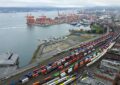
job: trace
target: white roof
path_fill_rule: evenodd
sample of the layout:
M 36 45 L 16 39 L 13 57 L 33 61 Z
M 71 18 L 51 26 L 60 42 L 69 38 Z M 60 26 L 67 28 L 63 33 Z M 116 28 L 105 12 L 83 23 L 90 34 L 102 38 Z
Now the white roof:
M 9 74 L 13 72 L 17 69 L 17 66 L 9 66 L 7 67 L 0 67 L 0 78 L 2 78 L 4 76 Z
M 19 57 L 17 54 L 9 53 L 3 53 L 5 54 L 0 54 L 0 65 L 14 65 Z

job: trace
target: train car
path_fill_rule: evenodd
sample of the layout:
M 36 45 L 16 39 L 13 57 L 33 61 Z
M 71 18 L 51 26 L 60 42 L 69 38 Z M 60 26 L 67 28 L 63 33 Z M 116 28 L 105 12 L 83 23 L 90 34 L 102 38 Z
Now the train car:
M 25 77 L 21 79 L 18 81 L 22 84 L 24 84 L 28 82 L 29 80 L 29 78 L 27 77 Z
M 65 67 L 62 65 L 58 67 L 58 70 L 61 70 Z
M 40 66 L 40 69 L 45 69 L 46 67 L 47 66 L 44 65 Z
M 63 77 L 67 75 L 67 73 L 66 72 L 62 72 L 61 74 L 60 72 L 60 77 Z
M 69 74 L 73 72 L 73 69 L 74 68 L 70 67 L 67 72 Z
M 34 85 L 40 85 L 40 82 L 38 81 L 34 83 L 32 84 Z
M 75 63 L 74 67 L 74 71 L 77 71 L 79 67 L 79 64 L 77 63 Z
M 44 85 L 48 85 L 60 79 L 60 77 L 57 77 L 43 84 Z
M 25 76 L 29 78 L 32 78 L 33 72 L 29 72 L 24 75 Z
M 74 81 L 75 81 L 76 77 L 73 77 L 64 82 L 59 85 L 68 85 Z
M 57 72 L 52 75 L 54 78 L 60 76 L 60 72 Z
M 45 80 L 42 81 L 46 81 L 46 82 L 54 78 L 51 76 L 49 76 L 43 79 Z
M 56 85 L 68 79 L 69 77 L 70 76 L 66 76 L 61 78 L 60 79 L 55 81 L 55 82 L 50 83 L 49 85 Z
M 47 74 L 47 70 L 46 69 L 42 69 L 44 70 L 41 70 L 42 75 L 43 74 Z

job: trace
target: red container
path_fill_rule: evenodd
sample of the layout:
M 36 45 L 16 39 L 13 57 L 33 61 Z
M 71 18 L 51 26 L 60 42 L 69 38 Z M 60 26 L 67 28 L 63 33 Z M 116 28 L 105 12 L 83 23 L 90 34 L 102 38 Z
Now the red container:
M 57 65 L 58 64 L 54 63 L 52 64 L 52 68 L 57 67 Z
M 64 69 L 63 68 L 63 65 L 62 65 L 57 68 L 60 70 Z
M 84 65 L 84 61 L 81 61 L 80 63 L 80 67 L 82 67 Z
M 88 59 L 85 59 L 85 63 L 89 62 L 88 61 Z
M 36 73 L 35 72 L 32 76 L 34 77 L 38 77 L 40 75 Z
M 53 78 L 50 76 L 48 76 L 48 77 L 44 79 L 44 81 L 48 81 Z
M 74 71 L 77 71 L 78 69 L 78 64 L 77 62 L 74 66 Z
M 41 70 L 42 75 L 43 74 L 47 74 L 47 70 L 46 69 L 42 69 L 44 70 Z
M 39 68 L 44 69 L 47 67 L 44 65 Z
M 39 71 L 39 70 L 40 69 L 36 69 L 32 71 L 35 73 Z
M 36 82 L 34 83 L 32 84 L 34 85 L 40 85 L 40 82 Z

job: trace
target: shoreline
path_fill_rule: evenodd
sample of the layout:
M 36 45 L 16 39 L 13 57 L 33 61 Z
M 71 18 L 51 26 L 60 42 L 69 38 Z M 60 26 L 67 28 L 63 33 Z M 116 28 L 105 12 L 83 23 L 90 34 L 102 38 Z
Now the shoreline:
M 28 63 L 31 64 L 36 62 L 40 63 L 47 60 L 52 58 L 56 56 L 54 55 L 58 55 L 62 53 L 63 53 L 69 49 L 79 46 L 81 42 L 87 42 L 92 40 L 98 37 L 99 37 L 99 35 L 93 34 L 92 35 L 90 34 L 76 35 L 70 35 L 72 34 L 64 36 L 68 38 L 64 40 L 63 40 L 51 45 L 47 45 L 47 47 L 45 47 L 42 49 L 42 52 L 40 51 L 43 44 L 45 46 L 45 43 L 39 44 L 36 49 L 34 53 L 33 54 L 31 61 Z M 68 41 L 73 40 L 73 41 L 75 40 L 71 38 L 74 37 L 72 38 L 76 38 L 80 41 L 76 43 L 78 44 L 72 45 L 70 45 L 66 44 L 67 39 Z M 61 46 L 62 50 L 55 53 L 51 55 L 50 56 L 49 54 L 50 54 L 50 51 L 55 51 L 58 50 L 56 48 L 60 48 Z M 43 53 L 43 51 L 45 48 L 47 48 L 45 51 L 47 52 Z M 58 47 L 54 47 L 56 43 L 57 45 L 58 43 Z M 48 58 L 46 54 L 48 54 L 49 55 L 49 56 Z M 62 45 L 60 44 L 62 41 Z M 54 48 L 52 48 L 53 46 Z M 51 50 L 49 51 L 47 50 Z M 65 47 L 67 48 L 64 48 Z

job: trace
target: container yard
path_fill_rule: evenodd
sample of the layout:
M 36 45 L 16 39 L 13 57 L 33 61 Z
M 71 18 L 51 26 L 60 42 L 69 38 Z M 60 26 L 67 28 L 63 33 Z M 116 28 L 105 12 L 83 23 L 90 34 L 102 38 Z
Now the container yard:
M 96 16 L 94 15 L 80 14 L 71 13 L 67 14 L 61 14 L 63 13 L 60 14 L 58 10 L 58 15 L 53 18 L 49 18 L 46 16 L 40 16 L 36 18 L 34 18 L 36 17 L 30 14 L 26 16 L 26 20 L 28 25 L 33 25 L 42 26 L 46 26 L 55 25 L 67 23 L 68 24 L 75 26 L 75 25 L 79 27 L 80 25 L 81 24 L 86 26 L 87 24 L 87 26 L 91 24 L 90 23 L 94 21 L 96 18 Z M 83 18 L 84 20 L 84 22 L 80 22 Z M 86 19 L 88 20 L 85 20 Z

